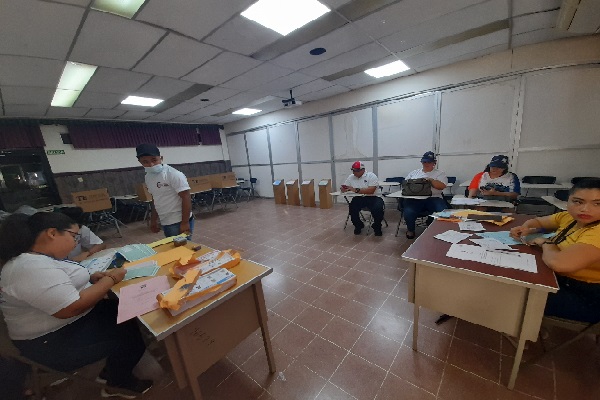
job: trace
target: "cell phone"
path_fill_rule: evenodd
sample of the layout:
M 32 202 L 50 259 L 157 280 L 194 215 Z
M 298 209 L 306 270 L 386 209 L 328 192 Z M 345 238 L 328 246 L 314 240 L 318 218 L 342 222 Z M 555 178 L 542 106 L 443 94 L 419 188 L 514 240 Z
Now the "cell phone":
M 346 185 L 341 185 L 341 188 L 344 189 L 344 190 L 348 188 L 348 186 Z

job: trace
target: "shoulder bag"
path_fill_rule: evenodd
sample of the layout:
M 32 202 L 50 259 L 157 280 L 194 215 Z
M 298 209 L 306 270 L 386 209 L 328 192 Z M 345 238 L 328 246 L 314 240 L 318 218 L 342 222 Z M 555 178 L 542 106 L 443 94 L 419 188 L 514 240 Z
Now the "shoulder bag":
M 425 178 L 420 178 L 418 179 L 409 179 L 404 181 L 402 185 L 402 196 L 431 196 L 432 194 L 431 185 L 430 181 Z

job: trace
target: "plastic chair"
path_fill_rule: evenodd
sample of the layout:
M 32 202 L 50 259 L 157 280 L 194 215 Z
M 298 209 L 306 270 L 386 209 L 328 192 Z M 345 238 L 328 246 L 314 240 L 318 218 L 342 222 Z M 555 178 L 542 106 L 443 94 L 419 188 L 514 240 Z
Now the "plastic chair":
M 250 178 L 249 183 L 250 181 L 250 186 L 241 188 L 242 192 L 247 194 L 247 200 L 248 202 L 252 196 L 253 199 L 256 195 L 256 194 L 254 186 L 257 182 L 257 178 Z

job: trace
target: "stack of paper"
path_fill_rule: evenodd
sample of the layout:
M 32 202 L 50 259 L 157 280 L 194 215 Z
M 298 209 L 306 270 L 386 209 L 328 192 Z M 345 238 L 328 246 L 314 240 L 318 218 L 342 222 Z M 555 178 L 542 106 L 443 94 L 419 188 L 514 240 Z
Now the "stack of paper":
M 537 265 L 534 255 L 515 252 L 491 251 L 479 246 L 460 244 L 452 244 L 446 255 L 446 256 L 457 259 L 475 261 L 500 267 L 516 269 L 528 272 L 537 273 Z
M 106 270 L 111 264 L 114 259 L 115 252 L 110 253 L 110 254 L 100 257 L 93 258 L 84 260 L 79 263 L 87 268 L 90 274 L 90 275 L 96 272 L 102 272 Z
M 485 231 L 485 229 L 481 223 L 472 221 L 468 221 L 466 222 L 459 222 L 459 228 L 460 230 L 479 231 Z
M 126 274 L 124 280 L 134 279 L 135 278 L 142 277 L 155 276 L 160 268 L 156 261 L 150 261 L 142 263 L 126 268 Z
M 147 245 L 143 244 L 130 244 L 132 245 L 127 245 L 120 248 L 117 252 L 122 256 L 129 262 L 138 260 L 157 254 L 154 250 Z

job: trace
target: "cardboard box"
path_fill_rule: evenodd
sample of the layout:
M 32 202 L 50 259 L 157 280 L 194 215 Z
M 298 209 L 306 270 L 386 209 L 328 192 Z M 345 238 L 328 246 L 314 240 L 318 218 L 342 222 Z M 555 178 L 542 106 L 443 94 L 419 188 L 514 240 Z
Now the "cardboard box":
M 237 186 L 236 178 L 234 172 L 224 172 L 226 173 L 214 174 L 205 176 L 210 180 L 212 188 L 226 188 L 233 187 Z
M 137 196 L 139 201 L 144 201 L 144 202 L 153 200 L 152 196 L 148 190 L 147 185 L 144 183 L 140 183 L 135 186 Z
M 301 185 L 301 189 L 302 205 L 305 207 L 315 207 L 316 205 L 315 201 L 314 180 L 310 179 L 311 180 L 303 180 Z
M 331 208 L 333 204 L 333 200 L 330 194 L 332 192 L 331 185 L 331 179 L 321 179 L 318 184 L 319 188 L 319 192 L 320 206 L 321 209 L 326 209 Z
M 291 180 L 286 182 L 287 192 L 287 204 L 290 205 L 300 206 L 300 198 L 298 185 L 298 181 L 297 179 L 295 180 Z
M 84 212 L 91 212 L 107 210 L 112 209 L 112 204 L 108 192 L 106 188 L 91 190 L 90 191 L 76 192 L 72 193 L 73 202 L 78 206 L 82 208 Z
M 273 182 L 273 188 L 275 203 L 278 204 L 287 204 L 286 202 L 285 187 L 285 183 L 283 179 L 281 179 Z
M 190 191 L 192 194 L 202 192 L 211 191 L 212 187 L 210 179 L 206 176 L 200 176 L 198 177 L 188 178 L 188 183 L 190 187 Z

